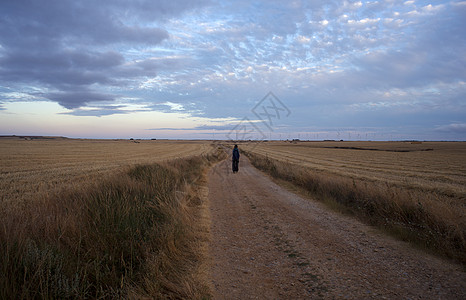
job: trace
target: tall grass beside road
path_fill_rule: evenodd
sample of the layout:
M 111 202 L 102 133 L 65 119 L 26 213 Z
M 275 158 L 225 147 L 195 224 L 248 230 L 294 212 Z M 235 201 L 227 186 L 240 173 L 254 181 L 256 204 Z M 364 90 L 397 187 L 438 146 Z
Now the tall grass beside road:
M 2 206 L 0 212 L 0 299 L 101 298 L 201 298 L 209 295 L 208 287 L 202 279 L 202 255 L 200 248 L 205 241 L 207 231 L 199 221 L 202 214 L 202 184 L 205 168 L 222 156 L 220 152 L 214 155 L 173 160 L 162 164 L 138 165 L 102 178 L 93 182 L 82 183 L 72 189 L 58 191 L 51 194 L 41 194 L 35 201 L 23 202 L 18 207 Z
M 429 191 L 409 190 L 394 186 L 372 182 L 368 182 L 320 172 L 313 172 L 311 168 L 301 166 L 287 162 L 270 159 L 266 156 L 253 153 L 247 153 L 253 165 L 278 179 L 288 181 L 306 190 L 318 199 L 334 207 L 338 207 L 357 216 L 364 221 L 382 228 L 405 240 L 466 264 L 466 221 L 465 208 L 447 197 Z
M 210 142 L 202 141 L 154 141 L 142 140 L 137 142 L 126 140 L 45 139 L 25 140 L 0 138 L 0 203 L 9 202 L 15 205 L 23 201 L 27 202 L 36 197 L 38 193 L 46 193 L 57 188 L 75 185 L 77 182 L 95 180 L 116 172 L 124 168 L 138 164 L 151 164 L 165 161 L 210 153 L 213 148 Z

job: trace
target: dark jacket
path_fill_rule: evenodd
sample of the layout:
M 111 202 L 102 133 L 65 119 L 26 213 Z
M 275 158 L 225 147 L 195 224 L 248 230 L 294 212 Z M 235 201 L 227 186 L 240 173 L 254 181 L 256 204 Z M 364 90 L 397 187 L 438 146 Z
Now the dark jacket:
M 239 150 L 236 146 L 233 150 L 232 159 L 233 160 L 239 161 L 240 155 Z

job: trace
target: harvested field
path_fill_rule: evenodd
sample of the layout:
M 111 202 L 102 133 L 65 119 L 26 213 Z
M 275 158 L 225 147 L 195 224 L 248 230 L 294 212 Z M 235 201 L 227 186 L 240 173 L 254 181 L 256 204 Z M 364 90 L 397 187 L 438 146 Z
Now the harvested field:
M 466 143 L 460 142 L 425 142 L 421 143 L 403 142 L 299 142 L 294 144 L 285 142 L 268 142 L 263 144 L 245 146 L 244 149 L 249 149 L 254 153 L 266 155 L 270 158 L 297 164 L 308 167 L 317 172 L 333 174 L 369 182 L 378 182 L 410 189 L 435 192 L 439 194 L 448 196 L 463 203 L 466 199 Z
M 205 251 L 208 235 L 204 182 L 206 169 L 215 162 L 223 158 L 224 153 L 211 146 L 209 142 L 168 141 L 108 141 L 56 139 L 49 138 L 32 140 L 0 139 L 2 157 L 1 161 L 0 245 L 0 299 L 18 298 L 23 299 L 87 298 L 112 299 L 119 298 L 146 299 L 205 299 L 209 293 L 205 272 Z
M 27 140 L 15 138 L 2 138 L 0 142 L 0 188 L 2 192 L 0 198 L 1 203 L 12 201 L 27 200 L 41 192 L 47 192 L 57 187 L 63 187 L 69 184 L 77 184 L 81 181 L 99 177 L 121 168 L 141 164 L 146 164 L 197 155 L 210 153 L 213 149 L 207 142 L 191 141 L 159 141 L 101 140 L 57 139 L 39 139 Z
M 409 241 L 421 247 L 458 260 L 465 264 L 466 234 L 466 143 L 417 143 L 387 142 L 383 143 L 359 142 L 300 142 L 296 143 L 270 142 L 268 143 L 243 145 L 243 150 L 249 150 L 254 165 L 275 177 L 289 181 L 307 190 L 336 209 L 347 211 L 356 215 L 366 222 L 380 227 L 392 233 L 403 240 Z

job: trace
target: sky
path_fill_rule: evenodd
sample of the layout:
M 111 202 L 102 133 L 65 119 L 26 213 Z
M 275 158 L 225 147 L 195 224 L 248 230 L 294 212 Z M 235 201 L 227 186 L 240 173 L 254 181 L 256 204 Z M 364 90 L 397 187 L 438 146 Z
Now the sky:
M 199 0 L 1 0 L 0 5 L 0 135 L 46 135 L 85 138 L 249 139 L 254 140 L 272 139 L 415 140 L 466 140 L 466 1 L 406 1 L 391 0 L 363 1 Z

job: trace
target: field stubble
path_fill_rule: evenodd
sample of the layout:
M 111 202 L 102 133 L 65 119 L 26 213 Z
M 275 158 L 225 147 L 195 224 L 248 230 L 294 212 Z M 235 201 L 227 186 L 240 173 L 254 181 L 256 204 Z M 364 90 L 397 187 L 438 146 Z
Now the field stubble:
M 442 142 L 411 143 L 407 142 L 300 142 L 296 143 L 276 142 L 267 142 L 256 145 L 243 145 L 243 150 L 251 151 L 253 164 L 279 178 L 290 181 L 301 186 L 336 206 L 341 205 L 348 208 L 365 220 L 385 228 L 405 240 L 409 240 L 423 247 L 454 258 L 466 264 L 466 143 Z
M 342 176 L 348 178 L 371 182 L 379 182 L 411 189 L 427 190 L 452 197 L 466 202 L 466 143 L 448 143 L 434 142 L 418 144 L 412 144 L 407 142 L 303 142 L 295 144 L 275 142 L 277 143 L 264 143 L 254 149 L 255 153 L 266 155 L 272 159 L 294 163 L 309 167 L 314 171 Z
M 195 141 L 143 141 L 113 140 L 48 139 L 38 140 L 6 139 L 0 139 L 0 192 L 0 203 L 12 202 L 16 204 L 23 200 L 28 200 L 41 193 L 48 193 L 56 188 L 62 188 L 67 186 L 78 185 L 82 182 L 93 180 L 111 173 L 117 169 L 138 164 L 148 164 L 166 161 L 172 159 L 207 154 L 211 149 L 208 143 Z
M 201 298 L 209 295 L 203 256 L 208 237 L 204 184 L 206 166 L 222 158 L 222 153 L 207 143 L 185 142 L 141 142 L 134 145 L 127 141 L 51 141 L 26 143 L 19 141 L 2 142 L 2 200 L 0 207 L 0 299 L 99 298 Z M 19 179 L 21 183 L 12 192 L 8 183 Z M 52 184 L 38 188 L 38 182 L 53 180 Z

